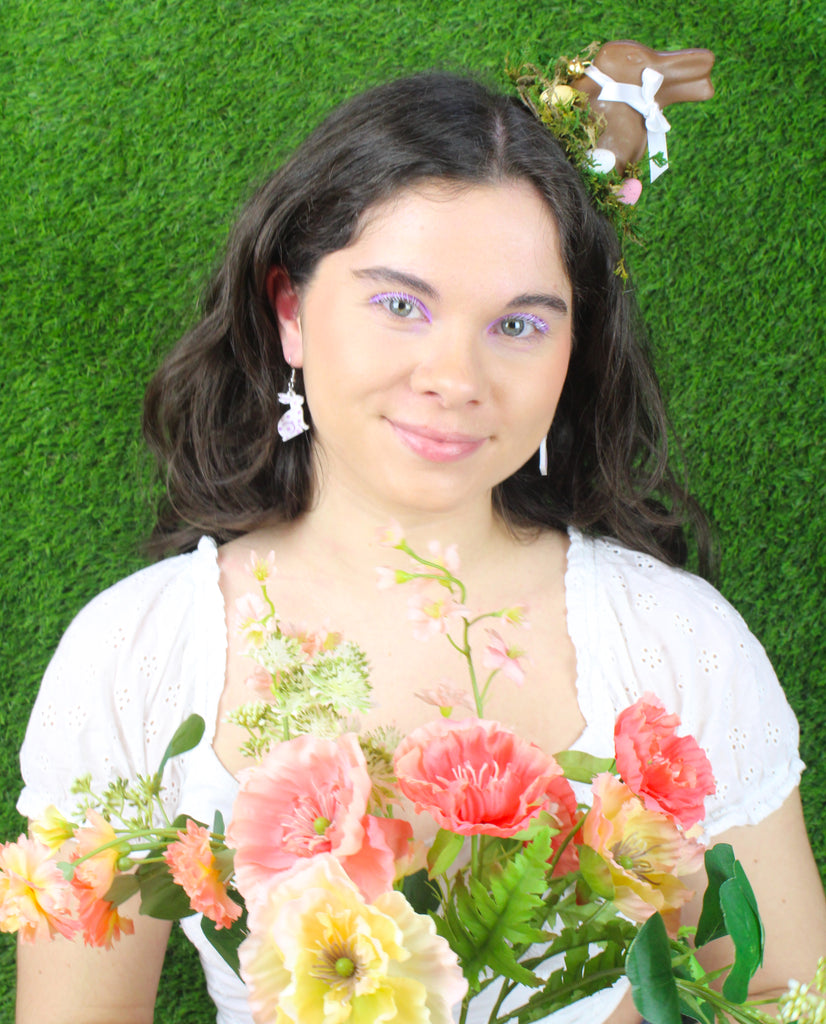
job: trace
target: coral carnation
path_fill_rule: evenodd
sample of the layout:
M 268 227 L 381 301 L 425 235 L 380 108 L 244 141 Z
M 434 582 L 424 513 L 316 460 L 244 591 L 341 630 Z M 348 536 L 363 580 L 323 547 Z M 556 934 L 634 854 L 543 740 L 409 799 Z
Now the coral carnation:
M 336 858 L 323 854 L 287 874 L 270 886 L 265 899 L 249 913 L 250 934 L 239 950 L 242 976 L 247 984 L 253 1019 L 260 1024 L 345 1024 L 371 1024 L 380 1020 L 392 1024 L 453 1024 L 452 1007 L 463 998 L 467 986 L 450 945 L 437 935 L 431 918 L 415 914 L 400 892 L 383 892 L 373 904 L 367 904 Z
M 539 811 L 550 806 L 549 785 L 563 771 L 554 759 L 496 722 L 477 719 L 465 719 L 457 722 L 439 720 L 414 730 L 397 748 L 394 761 L 399 788 L 414 804 L 417 812 L 427 811 L 441 827 L 463 835 L 481 834 L 509 837 L 522 830 Z
M 620 713 L 615 724 L 615 747 L 618 772 L 624 781 L 642 800 L 647 808 L 670 814 L 685 829 L 703 819 L 705 797 L 715 793 L 715 785 L 708 757 L 692 736 L 678 737 L 676 731 L 680 724 L 678 716 L 666 713 L 664 705 L 648 692 L 633 705 Z
M 79 927 L 73 919 L 76 904 L 73 891 L 52 858 L 52 852 L 40 841 L 21 835 L 16 843 L 7 843 L 0 847 L 0 932 L 19 932 L 21 939 L 26 942 L 58 933 L 71 938 Z
M 188 818 L 186 832 L 178 831 L 178 841 L 170 844 L 163 857 L 169 866 L 174 881 L 184 889 L 194 910 L 202 913 L 216 924 L 216 928 L 229 928 L 242 912 L 242 908 L 229 897 L 209 841 L 209 830 Z

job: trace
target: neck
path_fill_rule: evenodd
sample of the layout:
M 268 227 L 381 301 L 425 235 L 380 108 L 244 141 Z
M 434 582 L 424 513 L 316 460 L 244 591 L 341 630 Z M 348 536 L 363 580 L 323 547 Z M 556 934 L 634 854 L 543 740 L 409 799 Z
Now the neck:
M 506 527 L 494 513 L 489 499 L 465 508 L 442 512 L 377 507 L 355 495 L 326 490 L 313 508 L 290 528 L 291 537 L 314 563 L 333 573 L 346 574 L 353 579 L 369 577 L 372 586 L 375 579 L 375 565 L 388 563 L 388 550 L 382 536 L 392 524 L 398 524 L 407 543 L 418 552 L 426 555 L 428 543 L 436 539 L 443 547 L 458 544 L 464 574 L 482 571 L 504 553 L 503 547 L 514 542 Z

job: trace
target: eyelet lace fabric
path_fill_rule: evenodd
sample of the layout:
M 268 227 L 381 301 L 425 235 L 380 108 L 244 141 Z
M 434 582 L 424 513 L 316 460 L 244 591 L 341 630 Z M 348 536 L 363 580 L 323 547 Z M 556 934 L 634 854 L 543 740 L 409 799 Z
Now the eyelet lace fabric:
M 778 808 L 797 784 L 803 766 L 798 756 L 798 727 L 764 651 L 733 607 L 706 582 L 606 539 L 589 539 L 571 528 L 566 584 L 568 630 L 577 653 L 578 699 L 586 726 L 575 747 L 604 757 L 613 755 L 613 723 L 618 712 L 647 691 L 655 692 L 708 752 L 717 780 L 717 793 L 707 804 L 706 826 L 710 837 L 737 825 L 756 823 Z M 33 710 L 20 758 L 25 785 L 17 806 L 22 814 L 37 818 L 49 803 L 70 814 L 77 803 L 69 788 L 75 778 L 90 771 L 98 792 L 114 777 L 153 773 L 172 734 L 184 718 L 195 711 L 205 719 L 207 731 L 199 748 L 168 763 L 163 800 L 170 818 L 182 811 L 208 821 L 217 807 L 228 820 L 237 785 L 211 750 L 226 664 L 226 622 L 214 541 L 204 537 L 195 552 L 168 559 L 128 577 L 95 598 L 72 622 L 49 665 Z M 251 1024 L 241 983 L 207 943 L 194 916 L 184 922 L 185 931 L 199 949 L 210 992 L 218 1008 L 218 1024 Z M 555 1024 L 593 1024 L 608 1017 L 623 991 L 620 987 L 547 1018 Z

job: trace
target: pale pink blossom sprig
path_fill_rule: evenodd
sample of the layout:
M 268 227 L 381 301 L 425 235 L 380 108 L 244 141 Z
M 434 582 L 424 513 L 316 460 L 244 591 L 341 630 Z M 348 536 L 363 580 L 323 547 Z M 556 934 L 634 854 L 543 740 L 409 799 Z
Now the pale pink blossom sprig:
M 483 666 L 492 670 L 485 683 L 479 686 L 470 639 L 470 630 L 484 619 L 497 619 L 514 627 L 529 628 L 526 605 L 516 604 L 494 611 L 475 614 L 467 607 L 467 588 L 458 575 L 461 567 L 457 544 L 443 545 L 434 539 L 427 543 L 427 557 L 420 555 L 408 544 L 400 524 L 393 522 L 379 534 L 379 543 L 408 555 L 410 565 L 402 567 L 377 566 L 377 587 L 384 590 L 399 585 L 414 583 L 414 591 L 408 600 L 408 618 L 413 624 L 413 636 L 423 641 L 437 635 L 445 636 L 453 648 L 466 659 L 476 714 L 483 716 L 488 689 L 493 678 L 500 673 L 519 686 L 524 679 L 526 658 L 522 649 L 507 644 L 495 630 L 487 630 L 489 638 L 483 657 Z M 450 708 L 453 704 L 437 704 L 441 709 Z

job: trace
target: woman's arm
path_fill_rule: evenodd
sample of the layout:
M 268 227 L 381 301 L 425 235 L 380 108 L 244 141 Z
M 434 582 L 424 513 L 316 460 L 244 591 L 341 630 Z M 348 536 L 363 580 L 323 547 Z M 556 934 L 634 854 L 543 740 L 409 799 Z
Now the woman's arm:
M 712 841 L 730 843 L 737 859 L 741 862 L 754 890 L 766 934 L 765 958 L 750 987 L 752 994 L 778 995 L 786 989 L 791 977 L 805 983 L 813 978 L 819 957 L 826 956 L 826 898 L 818 869 L 813 856 L 806 831 L 799 793 L 796 789 L 777 810 L 757 825 L 735 828 Z M 730 940 L 720 939 L 710 944 L 701 957 L 707 969 L 731 964 L 733 955 Z M 705 874 L 695 882 L 698 894 L 685 917 L 686 923 L 694 923 L 699 915 Z
M 18 980 L 16 1024 L 152 1024 L 156 994 L 166 947 L 170 932 L 170 923 L 138 914 L 138 898 L 134 897 L 123 906 L 123 913 L 134 920 L 134 934 L 121 937 L 110 950 L 88 947 L 81 941 L 69 941 L 58 936 L 53 940 L 18 944 Z
M 736 828 L 714 838 L 713 842 L 730 843 L 747 874 L 755 893 L 766 933 L 765 959 L 750 985 L 751 998 L 778 996 L 785 990 L 791 977 L 806 983 L 813 977 L 819 957 L 826 956 L 826 898 L 807 835 L 798 791 L 796 789 L 778 810 L 757 825 Z M 723 937 L 700 952 L 700 959 L 708 971 L 727 966 L 733 961 L 733 948 L 729 939 Z M 698 893 L 683 915 L 684 924 L 697 924 L 706 880 L 704 871 L 689 882 Z M 606 1024 L 640 1024 L 641 1018 L 634 1006 L 629 993 Z

